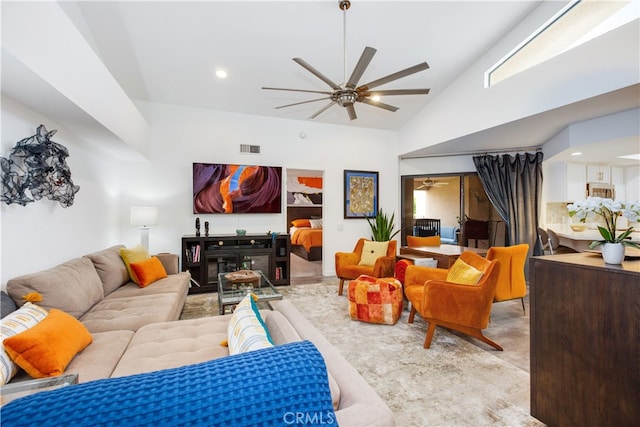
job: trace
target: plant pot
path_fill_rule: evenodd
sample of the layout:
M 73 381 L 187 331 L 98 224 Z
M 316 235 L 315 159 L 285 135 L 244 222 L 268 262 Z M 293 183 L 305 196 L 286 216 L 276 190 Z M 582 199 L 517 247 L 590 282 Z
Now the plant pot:
M 602 246 L 602 256 L 605 263 L 610 264 L 621 264 L 625 257 L 625 251 L 624 246 L 620 243 L 604 243 Z

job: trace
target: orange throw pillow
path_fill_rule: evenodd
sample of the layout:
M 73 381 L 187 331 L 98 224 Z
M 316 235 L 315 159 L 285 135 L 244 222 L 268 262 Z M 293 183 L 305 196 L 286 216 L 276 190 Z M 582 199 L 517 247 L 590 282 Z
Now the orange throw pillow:
M 32 378 L 41 378 L 61 375 L 74 356 L 92 342 L 92 337 L 84 325 L 74 317 L 58 309 L 51 309 L 46 317 L 39 323 L 33 327 L 12 337 L 5 339 L 4 344 L 5 350 L 14 362 L 28 373 Z
M 311 224 L 309 219 L 297 219 L 291 221 L 292 225 L 292 226 L 300 228 L 301 227 L 311 227 Z
M 145 287 L 154 282 L 160 279 L 167 277 L 166 271 L 160 260 L 155 256 L 139 262 L 131 263 L 130 266 L 135 275 L 138 280 L 137 284 L 141 287 Z

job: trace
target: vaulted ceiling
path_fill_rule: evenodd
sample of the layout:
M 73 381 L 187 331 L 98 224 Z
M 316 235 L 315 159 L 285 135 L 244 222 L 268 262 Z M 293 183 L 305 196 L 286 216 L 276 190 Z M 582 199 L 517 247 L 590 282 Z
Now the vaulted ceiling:
M 58 3 L 130 99 L 305 121 L 328 102 L 321 101 L 280 109 L 274 107 L 318 98 L 317 94 L 261 90 L 262 86 L 322 90 L 330 89 L 326 84 L 291 59 L 299 57 L 340 85 L 351 72 L 366 45 L 378 50 L 360 81 L 364 83 L 425 61 L 430 65 L 429 69 L 384 85 L 379 89 L 431 88 L 429 95 L 389 96 L 381 101 L 400 108 L 396 113 L 360 103 L 356 104 L 358 119 L 350 121 L 343 107 L 334 106 L 315 118 L 315 122 L 391 130 L 400 130 L 440 95 L 479 58 L 488 51 L 513 28 L 541 5 L 542 1 L 378 1 L 354 0 L 346 14 L 346 41 L 344 45 L 344 16 L 336 0 L 302 1 L 66 1 Z M 605 114 L 638 107 L 638 85 L 628 91 L 541 114 L 422 150 L 422 154 L 450 153 L 474 143 L 480 150 L 486 141 L 506 138 L 516 129 L 534 141 L 544 141 L 568 124 Z M 3 83 L 17 74 L 27 82 L 25 73 L 9 71 L 10 61 L 3 58 Z M 26 94 L 26 87 L 5 88 L 12 97 L 19 90 Z M 223 68 L 229 76 L 221 80 L 214 73 Z M 559 10 L 567 1 L 553 2 Z

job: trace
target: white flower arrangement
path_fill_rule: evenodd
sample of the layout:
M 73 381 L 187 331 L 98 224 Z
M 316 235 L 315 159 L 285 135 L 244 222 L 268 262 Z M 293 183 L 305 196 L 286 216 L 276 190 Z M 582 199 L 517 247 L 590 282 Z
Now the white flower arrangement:
M 610 199 L 597 197 L 589 197 L 585 201 L 577 202 L 567 205 L 568 212 L 570 217 L 575 217 L 581 222 L 585 222 L 590 213 L 603 217 L 606 227 L 598 226 L 598 229 L 604 240 L 596 241 L 590 243 L 589 248 L 592 249 L 605 243 L 620 243 L 626 246 L 634 247 L 640 249 L 640 244 L 632 241 L 630 235 L 634 230 L 632 226 L 616 236 L 617 217 L 624 216 L 631 222 L 636 222 L 640 216 L 640 201 L 626 202 L 621 202 Z

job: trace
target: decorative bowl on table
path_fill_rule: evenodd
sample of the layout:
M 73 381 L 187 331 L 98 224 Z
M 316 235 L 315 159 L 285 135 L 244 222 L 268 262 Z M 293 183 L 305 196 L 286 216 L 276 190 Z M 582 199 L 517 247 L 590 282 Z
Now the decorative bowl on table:
M 238 236 L 242 236 L 246 235 L 246 230 L 244 229 L 236 229 L 236 233 Z
M 251 270 L 237 270 L 239 271 L 232 272 L 225 275 L 226 279 L 233 283 L 244 283 L 255 282 L 260 277 L 259 274 Z
M 587 225 L 585 224 L 570 224 L 570 227 L 572 231 L 577 232 L 581 232 L 587 229 Z

